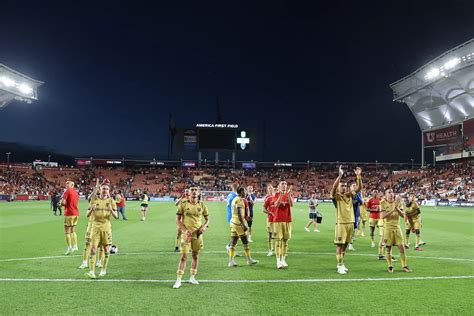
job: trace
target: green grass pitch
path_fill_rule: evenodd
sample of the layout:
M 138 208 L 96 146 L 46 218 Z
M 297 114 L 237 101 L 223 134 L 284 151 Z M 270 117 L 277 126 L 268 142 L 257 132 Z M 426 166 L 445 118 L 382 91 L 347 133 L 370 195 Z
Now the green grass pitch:
M 337 274 L 333 243 L 335 215 L 331 204 L 322 204 L 320 209 L 324 216 L 320 233 L 306 232 L 304 227 L 308 220 L 306 203 L 293 206 L 293 237 L 289 244 L 288 269 L 277 271 L 275 257 L 266 257 L 266 241 L 265 220 L 261 204 L 256 205 L 252 248 L 253 258 L 260 260 L 257 266 L 246 266 L 244 258 L 235 258 L 241 266 L 228 269 L 225 246 L 229 239 L 229 229 L 226 223 L 225 203 L 208 203 L 211 224 L 205 235 L 197 279 L 203 282 L 197 286 L 184 283 L 181 289 L 172 289 L 180 254 L 173 253 L 176 232 L 175 209 L 173 203 L 151 203 L 147 222 L 139 221 L 139 202 L 127 202 L 128 221 L 113 221 L 113 238 L 120 251 L 111 257 L 107 276 L 97 281 L 87 279 L 78 267 L 81 261 L 80 253 L 72 256 L 64 256 L 63 218 L 52 216 L 48 202 L 12 202 L 0 204 L 0 314 L 44 314 L 48 313 L 87 314 L 98 313 L 133 314 L 311 314 L 315 313 L 334 314 L 366 313 L 385 314 L 473 314 L 474 288 L 474 208 L 422 208 L 423 222 L 422 238 L 428 243 L 422 252 L 408 251 L 408 264 L 415 271 L 410 274 L 402 273 L 399 262 L 395 263 L 395 274 L 386 273 L 386 262 L 377 260 L 375 248 L 370 248 L 369 237 L 359 238 L 355 243 L 356 251 L 347 253 L 345 262 L 350 271 L 343 276 Z M 77 228 L 79 247 L 82 248 L 86 224 L 85 211 L 87 203 L 82 201 L 80 205 L 81 215 Z M 392 281 L 372 280 L 382 278 L 406 278 Z M 221 281 L 261 280 L 258 282 L 223 282 Z M 189 278 L 189 260 L 184 279 Z M 430 278 L 466 276 L 468 278 Z M 149 282 L 139 282 L 135 280 L 160 280 Z M 123 280 L 120 282 L 103 282 L 108 280 Z M 398 258 L 398 250 L 394 249 L 394 255 Z M 9 260 L 22 258 L 31 258 L 27 260 Z M 239 244 L 236 251 L 243 252 Z M 289 282 L 274 282 L 285 279 Z

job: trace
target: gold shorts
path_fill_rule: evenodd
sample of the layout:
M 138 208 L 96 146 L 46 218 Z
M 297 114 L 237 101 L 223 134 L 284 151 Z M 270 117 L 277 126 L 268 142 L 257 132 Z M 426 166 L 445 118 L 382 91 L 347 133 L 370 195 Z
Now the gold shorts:
M 291 238 L 291 233 L 292 229 L 291 222 L 274 222 L 273 225 L 272 238 L 278 240 L 290 240 Z
M 354 229 L 354 224 L 352 223 L 342 223 L 340 224 L 336 224 L 335 229 L 335 235 L 334 244 L 341 244 L 350 243 L 352 240 Z
M 272 233 L 273 231 L 273 223 L 268 221 L 268 220 L 267 218 L 266 224 L 266 228 L 268 233 Z
M 231 222 L 230 225 L 231 237 L 242 237 L 246 235 L 246 231 L 244 231 L 241 225 L 238 225 Z
M 383 221 L 384 220 L 380 219 L 369 218 L 369 226 L 371 227 L 375 227 L 380 225 L 381 223 L 383 226 Z
M 74 226 L 76 226 L 78 222 L 78 217 L 80 216 L 65 216 L 64 219 L 64 225 L 69 227 Z
M 186 233 L 182 233 L 181 236 L 181 253 L 186 254 L 190 252 L 190 251 L 198 253 L 202 247 L 203 243 L 203 241 L 202 234 L 198 236 L 196 231 L 191 234 L 191 238 L 192 239 L 188 240 L 187 239 Z
M 394 246 L 403 245 L 403 238 L 401 228 L 385 228 L 384 231 L 383 239 L 385 246 Z
M 360 219 L 365 222 L 366 220 L 367 222 L 368 215 L 366 210 L 361 208 L 360 211 Z
M 96 246 L 104 246 L 111 245 L 112 243 L 112 232 L 111 230 L 107 231 L 97 230 L 92 229 L 91 237 L 92 245 Z
M 409 230 L 414 229 L 416 230 L 421 228 L 421 218 L 419 216 L 412 218 L 412 220 L 413 226 L 408 219 L 406 222 L 406 229 Z

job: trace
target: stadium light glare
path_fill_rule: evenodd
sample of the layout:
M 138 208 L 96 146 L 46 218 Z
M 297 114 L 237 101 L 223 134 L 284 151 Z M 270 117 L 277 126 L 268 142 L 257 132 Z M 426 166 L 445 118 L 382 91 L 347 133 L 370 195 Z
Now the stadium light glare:
M 3 76 L 1 78 L 0 76 L 0 81 L 4 86 L 9 87 L 13 87 L 15 85 L 15 81 L 7 77 Z
M 460 63 L 460 59 L 458 58 L 454 58 L 450 60 L 444 64 L 444 68 L 446 69 L 449 69 L 453 68 Z
M 440 73 L 440 70 L 438 68 L 434 68 L 427 73 L 427 78 L 430 79 L 437 77 Z
M 25 94 L 29 94 L 28 95 L 33 93 L 33 90 L 29 85 L 25 84 L 20 84 L 18 87 L 19 91 Z

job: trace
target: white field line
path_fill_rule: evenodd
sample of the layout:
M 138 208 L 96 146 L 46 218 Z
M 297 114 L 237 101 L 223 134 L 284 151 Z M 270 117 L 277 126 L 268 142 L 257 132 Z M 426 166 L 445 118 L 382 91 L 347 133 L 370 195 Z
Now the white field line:
M 367 278 L 345 279 L 303 279 L 259 280 L 199 280 L 200 283 L 314 283 L 337 282 L 366 282 L 389 281 L 403 281 L 426 280 L 455 279 L 474 279 L 474 276 L 427 276 L 425 277 L 381 278 Z M 172 283 L 176 280 L 139 279 L 99 279 L 95 280 L 87 279 L 65 279 L 33 278 L 0 278 L 0 282 L 97 282 L 120 283 Z
M 59 256 L 48 256 L 36 257 L 22 258 L 0 259 L 0 262 L 29 261 L 34 260 L 40 260 L 59 259 L 75 257 L 81 257 L 81 255 L 61 255 Z M 119 255 L 133 256 L 148 255 L 180 255 L 176 253 L 171 251 L 158 251 L 156 252 L 139 252 L 119 253 Z M 461 261 L 474 262 L 474 259 L 462 258 L 438 257 L 416 256 L 409 256 L 410 259 L 429 259 L 438 260 L 457 261 Z M 289 252 L 289 255 L 301 255 L 332 256 L 336 255 L 333 253 L 326 253 L 304 252 Z M 364 254 L 349 252 L 348 255 L 353 256 L 378 257 L 374 254 Z M 203 251 L 202 254 L 226 254 L 226 251 Z M 252 253 L 262 254 L 266 254 L 266 251 L 253 251 Z

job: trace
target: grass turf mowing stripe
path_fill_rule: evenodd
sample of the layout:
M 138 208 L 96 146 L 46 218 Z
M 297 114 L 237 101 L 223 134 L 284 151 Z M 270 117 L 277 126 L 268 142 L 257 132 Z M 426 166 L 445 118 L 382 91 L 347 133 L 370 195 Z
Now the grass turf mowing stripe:
M 199 280 L 200 283 L 308 283 L 331 282 L 361 282 L 368 281 L 366 282 L 383 281 L 402 281 L 425 280 L 454 279 L 473 279 L 474 276 L 440 276 L 432 277 L 429 276 L 425 277 L 414 277 L 392 278 L 369 278 L 347 279 L 305 279 L 283 280 Z M 23 278 L 0 278 L 0 282 L 113 282 L 136 283 L 172 283 L 176 281 L 173 280 L 135 279 L 94 279 L 96 280 L 88 279 L 47 279 L 29 278 L 31 279 Z

